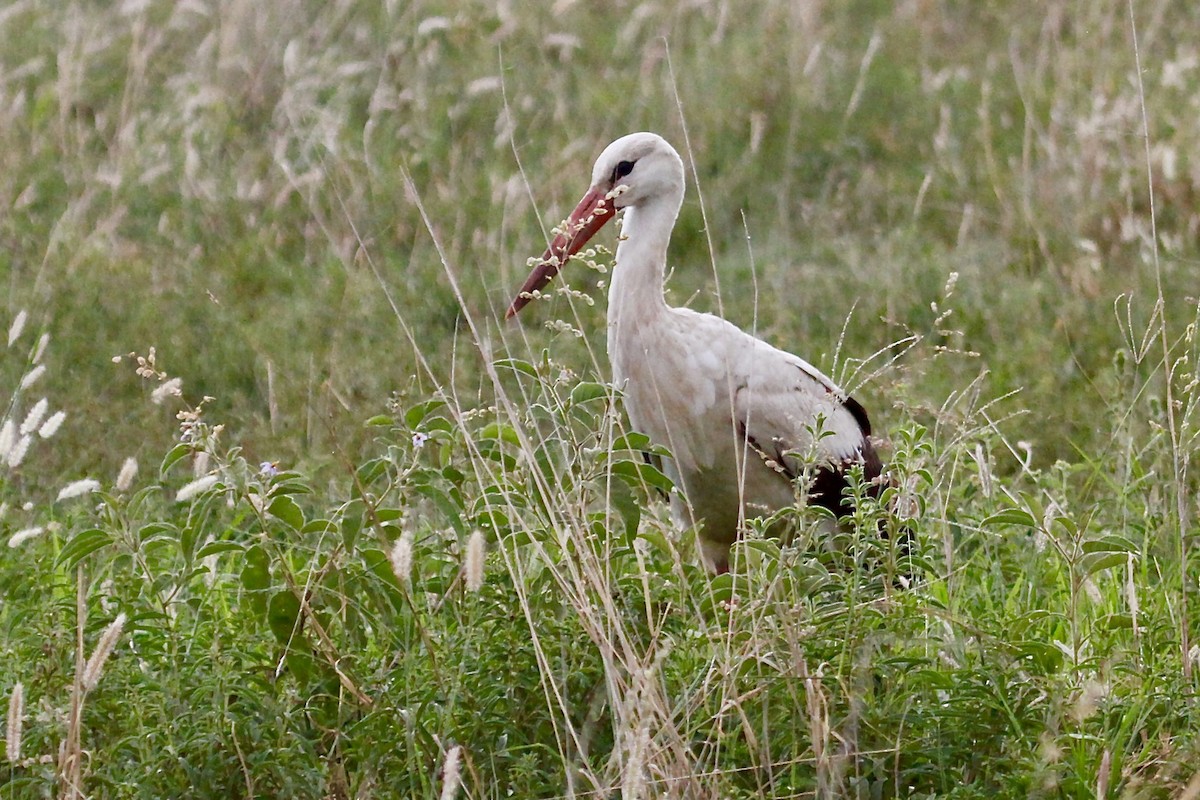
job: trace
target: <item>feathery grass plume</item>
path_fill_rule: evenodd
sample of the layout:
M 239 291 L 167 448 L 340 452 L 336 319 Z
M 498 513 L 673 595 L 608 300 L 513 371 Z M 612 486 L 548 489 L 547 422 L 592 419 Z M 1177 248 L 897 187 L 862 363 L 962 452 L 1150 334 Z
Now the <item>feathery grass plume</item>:
M 28 316 L 26 310 L 22 309 L 13 320 L 8 331 L 7 346 L 11 347 L 21 335 L 24 329 Z
M 38 431 L 39 436 L 44 439 L 52 437 L 59 429 L 65 420 L 67 412 L 60 410 L 51 415 L 41 426 Z
M 24 705 L 24 692 L 22 682 L 17 682 L 12 689 L 8 710 L 6 736 L 6 755 L 9 762 L 15 764 L 20 760 L 23 729 Z
M 461 782 L 461 746 L 455 745 L 448 751 L 443 769 L 443 782 L 440 800 L 453 800 L 457 795 Z
M 32 363 L 36 365 L 40 363 L 46 351 L 50 338 L 50 333 L 44 333 L 40 336 L 32 358 Z
M 209 468 L 210 454 L 204 450 L 200 450 L 195 453 L 193 464 L 193 477 L 198 479 L 207 474 Z
M 27 389 L 39 380 L 46 371 L 45 365 L 38 365 L 24 375 L 19 385 L 19 389 L 23 391 Z
M 8 547 L 15 548 L 27 541 L 43 533 L 45 529 L 43 526 L 32 526 L 17 531 L 8 539 Z
M 465 574 L 465 583 L 467 591 L 474 593 L 479 591 L 482 587 L 484 578 L 485 540 L 482 531 L 476 530 L 470 537 L 467 543 L 464 568 Z
M 411 580 L 411 576 L 413 553 L 413 536 L 411 531 L 404 531 L 394 544 L 389 556 L 393 572 L 400 583 L 406 586 Z
M 124 461 L 117 477 L 115 487 L 120 492 L 124 492 L 130 489 L 137 475 L 139 466 L 135 457 L 128 457 Z
M 175 377 L 163 382 L 152 391 L 151 395 L 151 399 L 154 404 L 159 405 L 163 404 L 168 397 L 175 396 L 177 397 L 182 395 L 182 378 Z
M 32 440 L 32 436 L 26 435 L 17 440 L 11 447 L 8 453 L 8 463 L 9 467 L 14 469 L 20 465 L 24 458 Z
M 210 488 L 218 482 L 218 475 L 208 475 L 192 481 L 180 488 L 176 495 L 176 502 L 187 502 Z
M 6 419 L 0 427 L 0 462 L 5 461 L 9 454 L 15 441 L 16 435 L 16 428 L 14 422 L 10 419 Z
M 56 502 L 74 498 L 97 491 L 101 488 L 98 480 L 87 478 L 72 482 L 62 488 L 56 498 Z
M 127 616 L 122 612 L 105 630 L 101 636 L 92 654 L 89 658 L 84 668 L 81 683 L 85 691 L 90 692 L 97 686 L 103 671 L 104 666 L 120 638 Z
M 19 432 L 23 435 L 33 433 L 40 425 L 48 409 L 48 401 L 44 396 L 31 407 L 20 427 Z

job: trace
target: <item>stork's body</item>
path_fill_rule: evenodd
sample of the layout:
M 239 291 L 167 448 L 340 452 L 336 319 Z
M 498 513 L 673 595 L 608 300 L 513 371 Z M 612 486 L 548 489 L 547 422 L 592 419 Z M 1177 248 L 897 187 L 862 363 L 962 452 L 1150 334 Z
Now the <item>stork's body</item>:
M 624 391 L 625 404 L 633 427 L 669 449 L 673 458 L 664 466 L 683 494 L 672 499 L 674 513 L 682 524 L 696 524 L 705 561 L 718 572 L 727 568 L 729 549 L 745 520 L 795 504 L 797 476 L 811 475 L 810 499 L 841 514 L 846 466 L 861 462 L 866 479 L 877 478 L 882 469 L 870 439 L 870 424 L 862 408 L 807 362 L 751 336 L 720 317 L 667 306 L 663 293 L 667 246 L 685 193 L 683 165 L 675 149 L 654 133 L 636 133 L 616 140 L 597 159 L 591 188 L 568 220 L 568 229 L 555 240 L 509 310 L 510 317 L 526 303 L 529 292 L 542 287 L 619 208 L 626 211 L 609 294 L 608 348 L 615 384 Z

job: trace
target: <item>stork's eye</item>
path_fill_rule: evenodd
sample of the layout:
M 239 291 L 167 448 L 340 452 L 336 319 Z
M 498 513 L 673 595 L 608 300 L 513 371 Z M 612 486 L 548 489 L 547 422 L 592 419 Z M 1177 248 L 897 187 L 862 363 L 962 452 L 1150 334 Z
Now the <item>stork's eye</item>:
M 628 176 L 634 167 L 635 162 L 629 161 L 621 161 L 615 168 L 613 174 L 613 180 L 616 181 L 618 179 Z

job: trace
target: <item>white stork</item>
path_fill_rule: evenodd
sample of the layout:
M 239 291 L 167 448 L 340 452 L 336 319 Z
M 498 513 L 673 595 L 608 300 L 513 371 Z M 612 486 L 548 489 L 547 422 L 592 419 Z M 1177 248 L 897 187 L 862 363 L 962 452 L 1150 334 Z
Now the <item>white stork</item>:
M 608 351 L 615 385 L 623 390 L 626 409 L 633 427 L 669 449 L 674 461 L 663 466 L 684 496 L 672 496 L 673 515 L 682 526 L 696 525 L 702 558 L 712 571 L 726 572 L 730 548 L 746 520 L 796 504 L 798 478 L 809 477 L 808 500 L 841 516 L 851 510 L 843 503 L 849 465 L 862 464 L 864 478 L 878 486 L 882 467 L 870 437 L 870 423 L 862 406 L 806 361 L 757 339 L 718 316 L 668 306 L 663 296 L 667 246 L 684 197 L 684 164 L 675 149 L 659 135 L 642 131 L 621 137 L 605 148 L 594 165 L 591 186 L 526 281 L 505 315 L 512 318 L 618 210 L 626 210 L 608 296 Z

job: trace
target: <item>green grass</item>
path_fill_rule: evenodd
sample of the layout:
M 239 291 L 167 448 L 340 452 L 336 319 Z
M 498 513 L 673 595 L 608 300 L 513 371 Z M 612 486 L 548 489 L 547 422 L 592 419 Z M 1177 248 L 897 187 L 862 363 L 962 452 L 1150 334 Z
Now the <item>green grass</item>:
M 0 797 L 86 796 L 441 797 L 450 753 L 460 756 L 461 797 L 1196 797 L 1196 620 L 1197 286 L 1200 12 L 1186 3 L 957 3 L 559 4 L 547 8 L 431 3 L 147 3 L 12 4 L 0 14 L 0 334 L 25 309 L 26 331 L 0 355 L 0 418 L 18 426 L 43 395 L 67 422 L 0 475 L 0 537 L 44 529 L 0 557 L 0 697 L 24 686 L 21 758 L 1 762 Z M 605 378 L 603 276 L 575 267 L 564 290 L 505 325 L 499 318 L 550 229 L 585 190 L 592 159 L 608 141 L 635 128 L 660 131 L 684 153 L 690 185 L 671 249 L 670 301 L 723 314 L 835 375 L 870 409 L 894 476 L 919 499 L 912 555 L 855 532 L 832 551 L 816 540 L 816 515 L 798 508 L 794 542 L 747 536 L 731 575 L 713 579 L 698 568 L 690 533 L 675 530 Z M 157 369 L 183 380 L 183 396 L 156 406 L 127 354 L 154 347 Z M 81 666 L 118 613 L 129 620 L 95 689 L 82 690 Z M 481 530 L 488 544 L 481 587 L 466 578 L 468 540 Z M 903 524 L 888 507 L 864 503 L 856 532 Z M 64 484 L 95 477 L 100 493 L 55 502 Z M 388 555 L 402 538 L 411 549 L 410 573 L 397 578 Z M 19 391 L 43 332 L 45 375 Z M 192 437 L 182 444 L 176 411 L 202 406 Z M 183 502 L 177 491 L 204 473 L 217 482 Z M 129 456 L 141 466 L 130 487 L 114 485 Z

